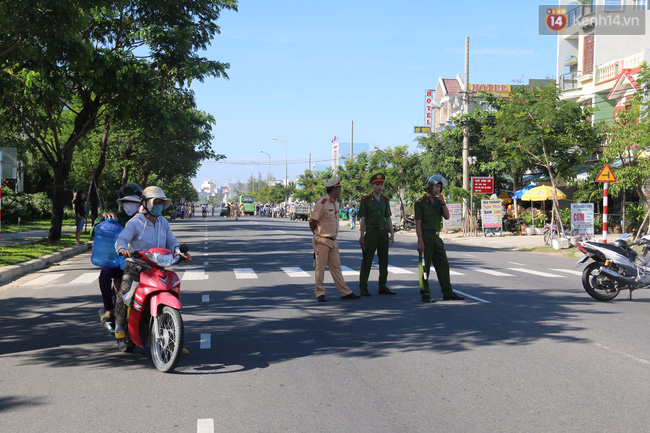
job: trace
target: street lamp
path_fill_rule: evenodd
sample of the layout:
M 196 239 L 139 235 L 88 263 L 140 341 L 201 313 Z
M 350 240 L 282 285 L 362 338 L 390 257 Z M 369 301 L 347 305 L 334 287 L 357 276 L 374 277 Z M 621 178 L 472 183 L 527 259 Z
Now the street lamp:
M 278 141 L 282 142 L 285 146 L 285 204 L 287 201 L 287 196 L 286 194 L 288 186 L 288 167 L 287 146 L 287 141 L 279 139 L 275 137 L 272 137 L 272 139 Z
M 269 180 L 271 180 L 272 173 L 271 172 L 271 156 L 267 152 L 260 150 L 260 153 L 263 153 L 267 155 L 269 159 Z

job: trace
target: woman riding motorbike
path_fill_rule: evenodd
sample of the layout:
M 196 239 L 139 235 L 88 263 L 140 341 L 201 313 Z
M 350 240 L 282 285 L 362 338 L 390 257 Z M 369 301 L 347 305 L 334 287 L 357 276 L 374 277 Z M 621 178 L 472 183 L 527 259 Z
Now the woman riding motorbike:
M 120 234 L 115 244 L 118 254 L 127 258 L 131 258 L 135 250 L 148 250 L 152 248 L 165 248 L 180 254 L 179 245 L 166 218 L 161 216 L 163 210 L 171 205 L 171 201 L 166 196 L 161 188 L 154 186 L 148 186 L 142 193 L 143 198 L 139 213 L 129 220 L 124 229 Z M 126 338 L 126 322 L 127 306 L 123 298 L 131 289 L 133 282 L 139 282 L 141 272 L 145 270 L 145 267 L 128 259 L 125 267 L 120 290 L 116 297 L 115 314 L 116 323 L 115 334 L 116 339 Z M 190 262 L 192 256 L 188 253 L 183 254 L 186 262 Z
M 140 207 L 142 188 L 136 183 L 129 182 L 122 186 L 119 191 L 119 197 L 117 201 L 119 208 L 118 213 L 105 213 L 100 216 L 94 221 L 91 237 L 93 237 L 96 225 L 109 218 L 116 219 L 123 228 L 129 220 L 137 213 Z M 99 284 L 104 306 L 105 313 L 100 318 L 103 323 L 112 321 L 114 306 L 112 291 L 112 280 L 115 278 L 121 279 L 123 271 L 119 266 L 113 268 L 105 267 L 101 269 L 99 279 Z

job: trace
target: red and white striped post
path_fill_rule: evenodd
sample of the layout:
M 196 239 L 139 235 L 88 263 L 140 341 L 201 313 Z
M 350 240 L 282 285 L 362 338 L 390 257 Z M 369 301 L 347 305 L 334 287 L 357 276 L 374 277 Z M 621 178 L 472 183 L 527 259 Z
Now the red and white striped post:
M 603 228 L 602 226 L 603 233 L 603 243 L 607 244 L 607 236 L 608 214 L 608 186 L 609 182 L 604 182 L 603 199 Z

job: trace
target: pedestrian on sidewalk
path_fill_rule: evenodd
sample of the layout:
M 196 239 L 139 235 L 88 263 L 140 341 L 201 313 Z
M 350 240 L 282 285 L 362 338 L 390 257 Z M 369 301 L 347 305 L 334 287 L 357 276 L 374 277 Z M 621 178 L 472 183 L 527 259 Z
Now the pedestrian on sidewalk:
M 80 241 L 80 235 L 83 229 L 84 224 L 86 215 L 86 207 L 85 209 L 86 201 L 86 194 L 83 190 L 78 190 L 75 195 L 73 202 L 73 209 L 75 213 L 76 241 L 76 245 L 80 245 L 84 244 Z
M 312 245 L 314 249 L 315 259 L 315 292 L 318 302 L 326 302 L 324 282 L 324 275 L 325 267 L 328 267 L 337 288 L 341 294 L 341 299 L 346 300 L 360 299 L 360 297 L 352 292 L 345 282 L 342 273 L 339 250 L 337 239 L 339 224 L 339 218 L 338 199 L 341 194 L 340 178 L 336 177 L 325 184 L 327 194 L 317 201 L 310 218 L 309 225 L 313 233 Z
M 363 197 L 360 204 L 359 214 L 360 220 L 360 235 L 359 242 L 363 253 L 359 281 L 359 286 L 362 296 L 370 296 L 368 289 L 368 280 L 374 257 L 377 251 L 379 267 L 379 295 L 392 295 L 396 294 L 387 287 L 388 269 L 388 249 L 394 242 L 394 237 L 389 198 L 382 195 L 384 187 L 385 175 L 377 172 L 371 179 L 372 193 Z
M 430 267 L 433 262 L 443 296 L 443 300 L 463 300 L 464 298 L 454 293 L 451 285 L 449 264 L 443 241 L 439 236 L 439 232 L 442 225 L 442 218 L 449 219 L 450 216 L 445 197 L 442 193 L 443 186 L 447 186 L 447 182 L 441 175 L 437 174 L 427 178 L 425 184 L 425 196 L 417 200 L 414 206 L 417 240 L 417 250 L 420 256 L 424 255 L 424 264 L 420 259 L 419 270 L 420 293 L 422 301 L 427 303 L 436 302 L 430 297 L 429 279 Z

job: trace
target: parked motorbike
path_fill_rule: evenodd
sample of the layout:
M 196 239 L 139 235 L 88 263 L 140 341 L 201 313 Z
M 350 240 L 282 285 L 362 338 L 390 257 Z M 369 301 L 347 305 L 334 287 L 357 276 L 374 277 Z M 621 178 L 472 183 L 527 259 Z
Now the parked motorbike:
M 127 319 L 128 329 L 127 338 L 118 340 L 118 349 L 123 352 L 131 352 L 136 345 L 142 347 L 150 344 L 152 360 L 157 369 L 163 372 L 172 372 L 178 364 L 182 353 L 184 338 L 184 326 L 180 312 L 181 306 L 180 299 L 180 280 L 177 273 L 164 269 L 176 264 L 184 258 L 181 254 L 177 254 L 163 248 L 153 248 L 147 251 L 134 251 L 133 260 L 137 263 L 149 268 L 141 273 L 139 283 L 125 296 L 128 307 Z M 109 333 L 114 337 L 115 322 L 103 323 Z M 184 255 L 189 249 L 184 245 L 179 248 Z M 98 313 L 100 317 L 105 312 L 101 308 Z M 114 280 L 114 289 L 118 282 Z
M 577 262 L 581 264 L 592 258 L 593 262 L 586 266 L 582 274 L 582 284 L 587 293 L 593 298 L 599 301 L 609 301 L 615 298 L 621 290 L 630 290 L 630 300 L 634 290 L 646 288 L 650 288 L 650 258 L 647 254 L 650 250 L 650 234 L 639 239 L 630 246 L 625 239 L 620 239 L 611 244 L 598 243 L 593 241 L 580 242 L 576 245 L 586 255 Z M 633 244 L 643 246 L 641 255 L 632 249 Z
M 408 217 L 404 217 L 403 222 L 403 229 L 407 231 L 414 230 L 416 226 L 415 224 L 415 220 L 412 218 Z

